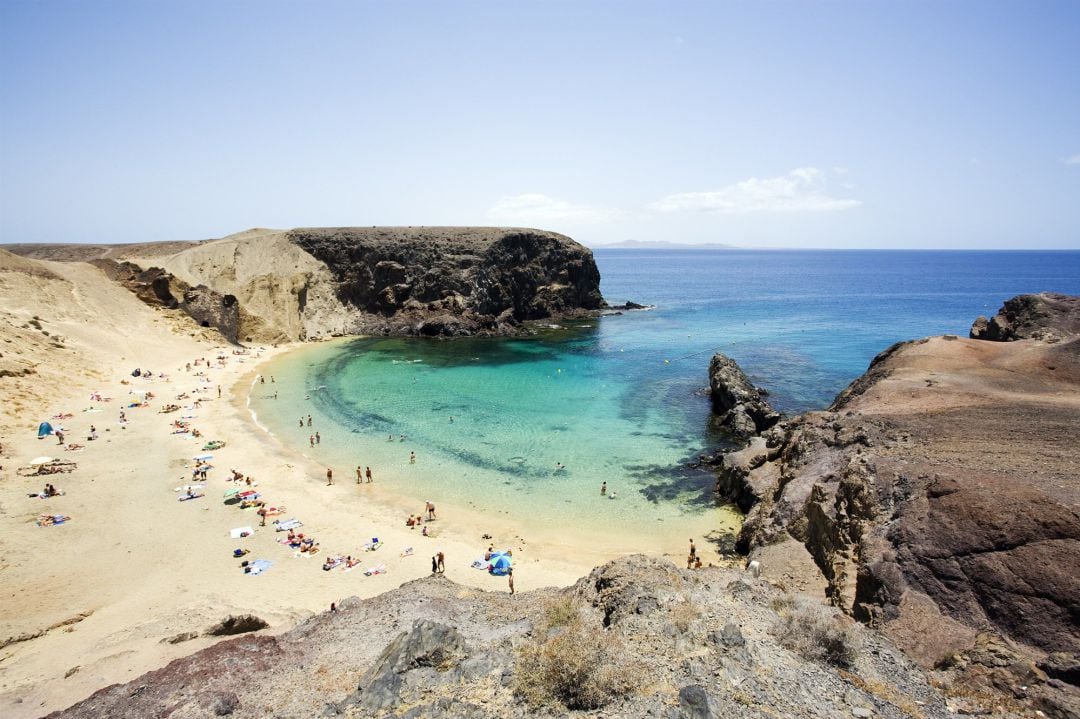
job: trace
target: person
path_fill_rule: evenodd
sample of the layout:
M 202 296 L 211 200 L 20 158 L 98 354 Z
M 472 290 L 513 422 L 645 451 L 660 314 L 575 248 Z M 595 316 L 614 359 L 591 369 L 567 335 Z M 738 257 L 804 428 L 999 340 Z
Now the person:
M 328 468 L 326 473 L 327 479 L 327 484 L 328 486 L 333 484 L 333 473 L 332 468 Z
M 315 434 L 315 443 L 317 444 L 321 444 L 321 436 L 318 430 Z
M 307 416 L 307 426 L 310 427 L 312 426 L 312 418 L 310 414 L 308 415 Z
M 96 440 L 98 437 L 97 431 L 95 426 L 91 424 L 90 429 L 90 433 L 89 440 Z
M 601 485 L 600 494 L 602 496 L 606 495 L 607 491 L 607 485 L 605 480 Z
M 300 418 L 299 423 L 299 425 L 302 429 L 304 426 L 303 418 Z
M 266 522 L 266 511 L 265 507 L 260 507 L 257 512 L 260 517 L 260 526 L 265 526 Z
M 432 573 L 437 573 L 438 571 L 437 556 L 432 555 Z
M 356 483 L 359 484 L 362 482 L 362 477 L 363 473 L 362 470 L 362 466 L 358 465 L 356 469 Z
M 691 557 L 697 557 L 696 551 L 696 547 L 693 538 L 690 538 L 689 543 L 689 552 Z
M 429 521 L 435 519 L 435 506 L 430 500 L 426 502 L 426 509 L 428 516 Z
M 64 436 L 63 431 L 58 429 L 57 431 L 56 429 L 56 435 L 58 439 L 58 444 L 63 445 L 64 443 Z
M 687 568 L 688 569 L 692 569 L 693 567 L 695 557 L 691 554 L 692 555 L 688 555 Z
M 260 384 L 265 384 L 265 377 L 261 375 L 260 376 Z
M 409 460 L 410 464 L 415 464 L 416 458 L 415 452 L 414 451 L 410 451 L 410 455 Z
M 271 383 L 275 383 L 275 379 L 274 376 L 271 376 Z
M 485 553 L 484 560 L 486 561 L 490 560 L 491 557 L 494 552 L 493 545 L 490 545 L 486 552 Z
M 315 445 L 315 440 L 314 435 L 310 435 L 309 438 L 309 445 L 312 447 L 316 446 Z
M 452 415 L 449 418 L 449 422 L 452 423 L 454 422 L 454 419 Z
M 445 560 L 443 552 L 439 551 L 436 556 L 437 556 L 437 568 L 439 573 L 445 573 Z
M 329 612 L 333 613 L 337 611 L 336 603 L 335 602 L 331 602 L 330 608 Z
M 514 595 L 515 593 L 513 573 L 513 569 L 508 569 L 507 573 L 508 579 L 509 591 L 510 595 Z
M 429 531 L 427 526 L 425 525 L 422 529 L 422 535 L 426 537 L 429 536 Z
M 217 388 L 217 395 L 219 399 L 221 396 L 221 388 L 219 385 Z
M 370 466 L 367 466 L 365 470 L 366 481 L 369 483 L 373 482 L 373 478 L 372 473 Z
M 696 557 L 695 560 L 694 569 L 698 569 L 702 568 L 702 562 L 700 557 Z

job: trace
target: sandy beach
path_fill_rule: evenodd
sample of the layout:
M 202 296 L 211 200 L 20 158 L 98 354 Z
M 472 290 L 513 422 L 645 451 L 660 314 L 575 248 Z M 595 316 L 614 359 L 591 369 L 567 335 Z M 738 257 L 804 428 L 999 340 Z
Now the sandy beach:
M 427 537 L 404 523 L 409 513 L 423 513 L 425 500 L 381 493 L 378 481 L 357 486 L 353 468 L 335 468 L 335 485 L 326 485 L 326 467 L 287 449 L 253 422 L 245 401 L 262 363 L 290 347 L 253 349 L 244 355 L 185 318 L 146 305 L 87 265 L 34 262 L 45 274 L 27 273 L 28 261 L 17 260 L 0 272 L 8 316 L 4 339 L 36 358 L 35 373 L 11 379 L 2 424 L 3 568 L 5 600 L 0 611 L 0 715 L 31 718 L 67 706 L 102 686 L 127 680 L 216 641 L 199 635 L 229 614 L 254 613 L 279 631 L 347 596 L 371 597 L 431 572 L 431 556 L 441 550 L 446 556 L 446 574 L 459 584 L 506 592 L 506 580 L 471 567 L 489 544 L 514 550 L 516 589 L 568 585 L 613 554 L 610 546 L 569 553 L 572 536 L 549 544 L 518 535 L 491 517 L 441 507 Z M 298 531 L 317 540 L 321 552 L 310 557 L 278 542 L 287 533 L 260 526 L 255 510 L 224 502 L 224 491 L 248 486 L 227 481 L 233 468 L 251 478 L 262 499 L 304 523 Z M 226 442 L 214 455 L 200 498 L 178 501 L 192 481 L 193 459 L 211 439 Z M 42 456 L 78 463 L 74 472 L 24 477 L 29 462 Z M 36 437 L 41 420 L 63 428 L 66 444 L 83 445 L 78 451 L 65 451 L 54 436 Z M 326 557 L 349 554 L 361 561 L 352 571 L 321 569 Z M 257 577 L 242 573 L 241 560 L 269 559 L 274 565 Z M 41 527 L 35 522 L 43 514 L 71 517 L 61 525 Z M 65 494 L 47 499 L 33 497 L 48 481 Z M 187 421 L 202 437 L 174 431 L 174 420 Z M 29 340 L 45 333 L 61 347 L 39 346 Z M 252 536 L 232 539 L 230 530 L 251 526 Z M 377 536 L 383 544 L 377 551 L 364 551 L 363 545 Z M 131 406 L 147 391 L 154 393 L 147 406 Z M 131 376 L 134 368 L 153 370 L 153 378 Z M 367 577 L 363 570 L 382 565 L 386 572 Z M 160 412 L 167 403 L 181 406 L 176 412 Z M 236 548 L 250 550 L 242 559 L 232 556 Z M 197 637 L 170 643 L 187 632 Z M 99 438 L 88 440 L 93 425 Z

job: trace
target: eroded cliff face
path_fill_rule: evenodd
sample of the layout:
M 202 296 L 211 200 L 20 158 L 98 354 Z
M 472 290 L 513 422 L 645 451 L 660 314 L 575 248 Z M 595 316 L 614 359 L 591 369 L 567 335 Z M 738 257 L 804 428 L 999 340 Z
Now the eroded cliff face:
M 928 666 L 943 663 L 961 667 L 963 678 L 1012 693 L 1055 716 L 1073 716 L 1080 705 L 1080 620 L 1080 339 L 1069 331 L 1077 317 L 1056 312 L 1032 314 L 1017 322 L 1031 338 L 1003 343 L 941 337 L 901 343 L 877 356 L 868 371 L 840 394 L 828 411 L 804 414 L 768 430 L 743 449 L 720 458 L 718 490 L 750 511 L 737 542 L 740 549 L 795 582 L 817 574 L 830 601 L 856 617 L 882 628 Z M 1051 320 L 1043 331 L 1030 318 L 1039 314 Z M 1059 295 L 1055 307 L 1080 306 L 1061 299 Z
M 335 279 L 338 300 L 364 313 L 357 328 L 364 333 L 432 335 L 510 334 L 521 321 L 563 317 L 585 310 L 597 310 L 604 304 L 599 291 L 599 274 L 590 251 L 562 235 L 526 229 L 474 228 L 319 228 L 291 230 L 287 238 L 327 266 Z
M 375 227 L 371 228 L 307 228 L 284 231 L 255 229 L 212 241 L 121 246 L 11 245 L 12 251 L 31 257 L 93 262 L 148 303 L 181 309 L 202 325 L 218 328 L 230 342 L 279 342 L 352 334 L 435 336 L 511 335 L 523 332 L 522 321 L 572 317 L 602 308 L 598 271 L 590 251 L 565 236 L 538 230 L 510 228 Z

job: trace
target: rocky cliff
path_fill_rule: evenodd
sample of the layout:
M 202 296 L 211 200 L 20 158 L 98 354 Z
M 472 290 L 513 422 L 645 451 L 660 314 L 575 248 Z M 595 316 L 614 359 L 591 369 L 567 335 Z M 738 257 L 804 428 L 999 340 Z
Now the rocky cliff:
M 122 685 L 113 685 L 51 718 L 238 717 L 454 717 L 471 719 L 544 716 L 600 716 L 617 718 L 810 717 L 950 717 L 945 697 L 931 686 L 929 678 L 883 637 L 820 605 L 807 604 L 741 572 L 723 569 L 681 570 L 666 562 L 634 556 L 604 565 L 566 590 L 543 590 L 512 596 L 463 588 L 436 574 L 369 600 L 350 599 L 278 636 L 254 634 L 223 642 Z
M 94 263 L 149 303 L 174 307 L 192 316 L 200 325 L 217 328 L 232 342 L 277 342 L 349 334 L 386 334 L 428 336 L 507 335 L 523 332 L 522 322 L 575 316 L 602 308 L 598 272 L 590 250 L 564 236 L 539 230 L 506 228 L 310 228 L 285 231 L 251 230 L 214 241 L 128 245 L 9 245 L 11 251 L 28 257 Z
M 718 490 L 750 510 L 737 544 L 774 574 L 801 585 L 818 586 L 836 606 L 884 630 L 927 665 L 960 666 L 964 680 L 1004 690 L 1056 716 L 1076 716 L 1080 708 L 1080 466 L 1080 339 L 1075 331 L 1077 298 L 1046 295 L 1010 300 L 1003 311 L 1015 333 L 1012 343 L 983 342 L 947 336 L 902 343 L 886 350 L 825 412 L 812 412 L 785 422 L 754 438 L 745 449 L 720 458 Z
M 1054 293 L 1041 293 L 1033 295 L 1021 295 L 1008 300 L 994 317 L 988 320 L 984 315 L 977 318 L 970 331 L 970 338 L 996 341 L 1012 341 L 1020 339 L 1039 339 L 1050 342 L 1060 341 L 1068 337 L 1080 335 L 1080 298 Z

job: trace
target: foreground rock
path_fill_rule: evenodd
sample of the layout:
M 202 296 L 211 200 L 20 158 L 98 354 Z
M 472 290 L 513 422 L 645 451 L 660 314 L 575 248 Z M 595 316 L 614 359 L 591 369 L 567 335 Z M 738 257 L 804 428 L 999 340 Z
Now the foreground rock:
M 711 358 L 709 369 L 710 387 L 715 413 L 719 416 L 717 424 L 735 437 L 747 438 L 764 431 L 777 423 L 781 415 L 772 409 L 760 390 L 753 386 L 749 379 L 736 362 L 725 355 L 718 353 Z
M 926 666 L 945 665 L 955 668 L 954 680 L 998 691 L 1054 716 L 1076 716 L 1080 706 L 1075 667 L 1080 665 L 1080 441 L 1080 337 L 1065 332 L 1077 322 L 1076 312 L 1040 311 L 1033 314 L 1010 313 L 1010 324 L 1031 339 L 1000 343 L 939 337 L 898 344 L 876 357 L 867 373 L 850 385 L 826 412 L 809 413 L 771 429 L 741 452 L 723 457 L 718 488 L 751 509 L 738 540 L 739 548 L 793 583 L 821 580 L 829 600 L 858 618 L 881 627 Z M 1053 301 L 1047 306 L 1080 308 L 1075 298 L 1044 295 Z M 1044 307 L 1019 297 L 1005 307 Z M 1031 318 L 1046 317 L 1051 325 L 1043 332 Z
M 123 685 L 109 687 L 53 717 L 315 717 L 460 717 L 595 716 L 598 708 L 605 717 L 881 717 L 948 717 L 944 698 L 929 684 L 928 677 L 883 637 L 822 606 L 804 605 L 764 583 L 725 569 L 680 570 L 665 562 L 634 555 L 598 568 L 567 590 L 543 590 L 514 596 L 465 589 L 440 576 L 415 581 L 371 600 L 346 599 L 337 612 L 318 615 L 279 637 L 247 636 L 218 644 Z M 837 651 L 831 654 L 818 648 L 825 637 Z
M 538 230 L 509 228 L 376 227 L 368 228 L 305 228 L 286 231 L 252 230 L 215 241 L 118 246 L 10 245 L 9 250 L 29 257 L 92 262 L 148 302 L 181 309 L 205 327 L 217 327 L 230 342 L 267 342 L 301 340 L 331 335 L 362 334 L 435 336 L 508 335 L 520 333 L 522 321 L 569 318 L 602 308 L 598 273 L 591 251 L 565 236 Z

